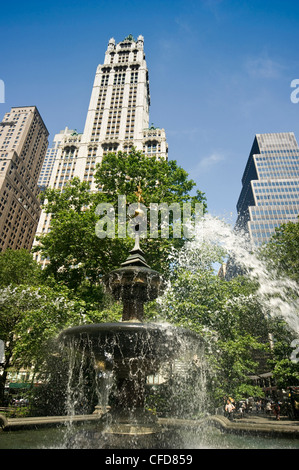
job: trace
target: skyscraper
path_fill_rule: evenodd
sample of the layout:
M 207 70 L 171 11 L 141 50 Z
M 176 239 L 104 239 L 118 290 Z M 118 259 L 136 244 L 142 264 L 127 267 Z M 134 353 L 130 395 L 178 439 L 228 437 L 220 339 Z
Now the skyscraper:
M 253 243 L 257 245 L 267 242 L 277 227 L 286 222 L 291 221 L 295 222 L 299 213 L 299 148 L 293 132 L 285 133 L 257 134 L 254 140 L 242 179 L 242 188 L 237 205 L 238 216 L 236 226 L 248 232 Z
M 61 137 L 48 186 L 61 190 L 73 177 L 79 177 L 81 181 L 89 181 L 92 190 L 96 189 L 93 176 L 96 166 L 108 152 L 129 152 L 133 146 L 148 156 L 155 156 L 161 159 L 168 159 L 168 146 L 166 140 L 165 130 L 149 124 L 149 111 L 150 103 L 149 80 L 144 51 L 144 38 L 140 35 L 136 41 L 131 34 L 117 45 L 112 37 L 109 42 L 105 55 L 104 64 L 97 67 L 84 129 L 83 133 L 66 133 Z M 37 233 L 44 233 L 48 231 L 50 220 L 50 216 L 42 212 Z
M 60 131 L 60 133 L 56 134 L 53 139 L 52 146 L 48 148 L 38 181 L 38 187 L 42 190 L 49 186 L 51 176 L 58 150 L 61 143 L 62 137 L 66 135 L 76 134 L 76 131 L 68 129 L 68 127 L 64 128 L 66 129 Z
M 39 197 L 39 191 L 37 183 L 48 145 L 48 131 L 36 107 L 31 105 L 23 107 L 13 107 L 10 112 L 6 113 L 3 120 L 0 124 L 0 251 L 7 248 L 16 249 L 24 248 L 31 249 L 41 212 Z
M 77 176 L 83 181 L 90 181 L 91 189 L 95 189 L 93 178 L 95 167 L 108 152 L 129 151 L 132 146 L 148 155 L 155 155 L 161 158 L 167 158 L 167 145 L 164 129 L 149 127 L 149 114 L 150 98 L 148 72 L 144 52 L 144 39 L 140 35 L 136 42 L 131 35 L 116 45 L 114 38 L 110 39 L 105 56 L 104 64 L 97 67 L 83 134 L 65 135 L 60 144 L 60 151 L 57 155 L 49 185 L 60 190 L 73 177 Z

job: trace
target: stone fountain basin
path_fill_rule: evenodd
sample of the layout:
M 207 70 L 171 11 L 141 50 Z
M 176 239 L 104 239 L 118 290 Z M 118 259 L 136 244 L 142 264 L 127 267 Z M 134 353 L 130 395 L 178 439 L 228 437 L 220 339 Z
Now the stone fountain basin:
M 70 328 L 61 332 L 60 339 L 64 344 L 68 344 L 78 350 L 84 350 L 89 349 L 95 357 L 97 361 L 102 361 L 107 369 L 119 368 L 121 363 L 124 368 L 129 364 L 132 368 L 133 363 L 146 369 L 147 373 L 151 373 L 158 365 L 178 357 L 192 346 L 195 348 L 200 344 L 200 338 L 194 333 L 184 329 L 168 325 L 152 323 L 130 322 L 118 322 L 114 323 L 90 324 Z

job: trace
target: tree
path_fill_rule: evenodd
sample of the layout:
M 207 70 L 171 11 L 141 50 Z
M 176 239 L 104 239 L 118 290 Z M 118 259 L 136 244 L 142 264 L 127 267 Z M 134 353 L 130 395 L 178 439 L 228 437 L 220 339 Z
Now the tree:
M 32 254 L 27 249 L 15 250 L 8 249 L 0 253 L 0 287 L 4 287 L 10 285 L 16 285 L 25 284 L 30 285 L 39 283 L 41 279 L 41 267 L 33 258 Z
M 210 370 L 208 382 L 209 395 L 213 404 L 220 404 L 224 396 L 233 396 L 236 400 L 256 391 L 247 377 L 254 374 L 259 366 L 260 356 L 267 348 L 267 321 L 264 316 L 262 307 L 256 294 L 257 286 L 245 277 L 240 276 L 228 281 L 222 279 L 214 272 L 213 264 L 221 259 L 221 250 L 203 243 L 200 249 L 186 249 L 174 256 L 174 268 L 172 273 L 170 285 L 163 298 L 159 299 L 160 309 L 160 315 L 168 321 L 192 330 L 196 332 L 204 339 L 206 346 L 206 352 Z M 262 393 L 260 388 L 257 393 Z
M 102 190 L 102 195 L 101 200 L 114 203 L 117 195 L 126 195 L 128 203 L 137 202 L 136 193 L 138 185 L 140 184 L 145 205 L 148 206 L 152 202 L 166 202 L 170 204 L 176 202 L 199 202 L 206 206 L 206 200 L 203 194 L 198 190 L 194 196 L 189 195 L 195 186 L 195 181 L 188 179 L 188 174 L 185 170 L 178 166 L 176 161 L 172 160 L 161 160 L 155 157 L 147 157 L 133 148 L 129 154 L 120 152 L 116 154 L 110 153 L 103 159 L 102 164 L 98 166 L 95 176 L 95 179 L 98 185 Z
M 0 336 L 5 345 L 5 361 L 1 378 L 1 398 L 3 398 L 4 387 L 8 370 L 11 366 L 17 369 L 21 367 L 30 367 L 38 364 L 42 365 L 41 348 L 50 336 L 69 321 L 72 316 L 72 311 L 69 304 L 64 297 L 57 297 L 58 292 L 52 292 L 52 290 L 46 287 L 39 287 L 21 286 L 10 286 L 3 288 L 0 292 Z
M 278 318 L 271 322 L 274 339 L 273 356 L 271 363 L 273 374 L 277 384 L 280 388 L 299 384 L 299 364 L 291 359 L 293 351 L 291 345 L 293 340 L 298 340 L 298 330 L 299 318 L 298 314 L 299 298 L 299 228 L 299 218 L 296 223 L 292 222 L 288 222 L 275 229 L 275 232 L 266 245 L 262 246 L 259 254 L 271 271 L 280 282 L 281 286 L 281 292 L 276 295 L 284 300 L 284 296 L 288 296 L 289 303 L 288 307 L 292 312 L 292 329 L 283 318 Z M 287 310 L 285 305 L 284 310 Z
M 175 162 L 146 157 L 134 149 L 129 153 L 108 154 L 97 169 L 95 178 L 99 191 L 91 192 L 87 183 L 81 182 L 75 178 L 61 191 L 48 189 L 45 194 L 45 211 L 51 214 L 51 231 L 39 238 L 40 246 L 36 249 L 49 259 L 45 272 L 54 276 L 56 280 L 62 281 L 71 288 L 82 293 L 82 285 L 90 297 L 93 293 L 99 302 L 103 300 L 103 294 L 98 280 L 109 271 L 118 267 L 126 258 L 134 243 L 125 230 L 124 238 L 119 236 L 119 228 L 126 228 L 129 221 L 128 206 L 138 202 L 137 187 L 141 186 L 143 203 L 148 208 L 151 202 L 168 204 L 177 203 L 182 211 L 184 202 L 193 206 L 192 216 L 194 216 L 195 203 L 201 204 L 205 211 L 206 203 L 204 195 L 198 190 L 195 195 L 190 195 L 195 185 L 193 180 L 188 179 L 188 174 Z M 174 218 L 172 212 L 169 219 L 170 231 L 170 238 L 143 238 L 142 245 L 148 262 L 152 268 L 157 269 L 165 274 L 168 269 L 168 256 L 173 246 L 180 246 L 183 242 L 183 238 L 173 238 L 173 230 Z M 97 209 L 107 203 L 116 216 L 114 238 L 105 237 L 99 238 L 96 233 L 97 224 L 102 220 Z M 124 196 L 126 200 L 125 211 L 125 223 L 122 227 L 118 212 L 119 206 L 118 196 Z M 161 233 L 161 218 L 158 233 Z
M 105 271 L 109 262 L 107 240 L 100 240 L 95 233 L 97 218 L 95 211 L 95 194 L 90 192 L 88 183 L 80 182 L 79 178 L 74 178 L 71 183 L 65 188 L 63 192 L 49 188 L 46 192 L 47 201 L 45 205 L 45 210 L 51 214 L 51 231 L 37 238 L 41 244 L 33 249 L 39 251 L 43 257 L 50 259 L 44 270 L 44 277 L 53 277 L 56 282 L 62 283 L 77 295 L 80 295 L 92 302 L 101 302 L 103 295 L 102 287 L 98 286 L 99 278 Z
M 268 263 L 271 267 L 271 269 L 275 268 L 279 275 L 286 276 L 299 283 L 299 218 L 296 223 L 292 222 L 288 222 L 279 226 L 268 242 L 261 250 L 261 255 Z
M 0 401 L 3 400 L 4 387 L 9 369 L 32 368 L 35 374 L 41 372 L 49 354 L 60 332 L 67 327 L 90 323 L 94 323 L 107 320 L 110 311 L 105 311 L 100 312 L 95 309 L 89 310 L 84 301 L 74 298 L 66 287 L 57 285 L 55 288 L 45 285 L 34 286 L 22 285 L 14 286 L 10 285 L 0 290 L 0 337 L 5 343 L 5 362 L 3 366 L 3 372 L 0 378 Z M 119 318 L 119 309 L 114 309 L 114 318 Z
M 286 389 L 290 386 L 299 386 L 299 366 L 298 361 L 291 360 L 293 349 L 291 346 L 294 336 L 288 330 L 283 322 L 276 322 L 275 329 L 274 327 L 275 337 L 272 357 L 269 364 L 272 366 L 273 376 L 279 389 Z

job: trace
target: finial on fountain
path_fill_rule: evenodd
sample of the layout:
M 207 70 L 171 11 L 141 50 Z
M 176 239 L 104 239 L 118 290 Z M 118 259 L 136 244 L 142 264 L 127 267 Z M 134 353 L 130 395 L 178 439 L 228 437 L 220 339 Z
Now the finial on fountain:
M 135 194 L 138 198 L 139 208 L 140 206 L 140 202 L 144 202 L 144 200 L 142 196 L 141 182 L 139 182 L 139 185 L 137 187 L 138 190 L 135 193 Z
M 144 258 L 142 249 L 140 247 L 140 237 L 139 224 L 136 224 L 135 229 L 135 244 L 132 250 L 130 250 L 130 254 L 125 262 L 122 263 L 121 266 L 142 266 L 149 267 Z M 135 194 L 138 199 L 138 208 L 135 210 L 134 217 L 142 217 L 145 215 L 143 210 L 141 208 L 139 203 L 144 202 L 142 195 L 142 190 L 140 181 Z

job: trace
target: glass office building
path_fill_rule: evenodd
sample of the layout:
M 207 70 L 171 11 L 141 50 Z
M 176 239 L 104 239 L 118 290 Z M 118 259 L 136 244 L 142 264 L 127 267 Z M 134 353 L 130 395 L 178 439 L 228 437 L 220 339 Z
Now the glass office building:
M 242 188 L 237 205 L 238 216 L 235 228 L 246 230 L 255 246 L 267 242 L 278 226 L 289 221 L 298 222 L 299 206 L 299 148 L 294 133 L 284 133 L 256 134 L 242 179 Z

